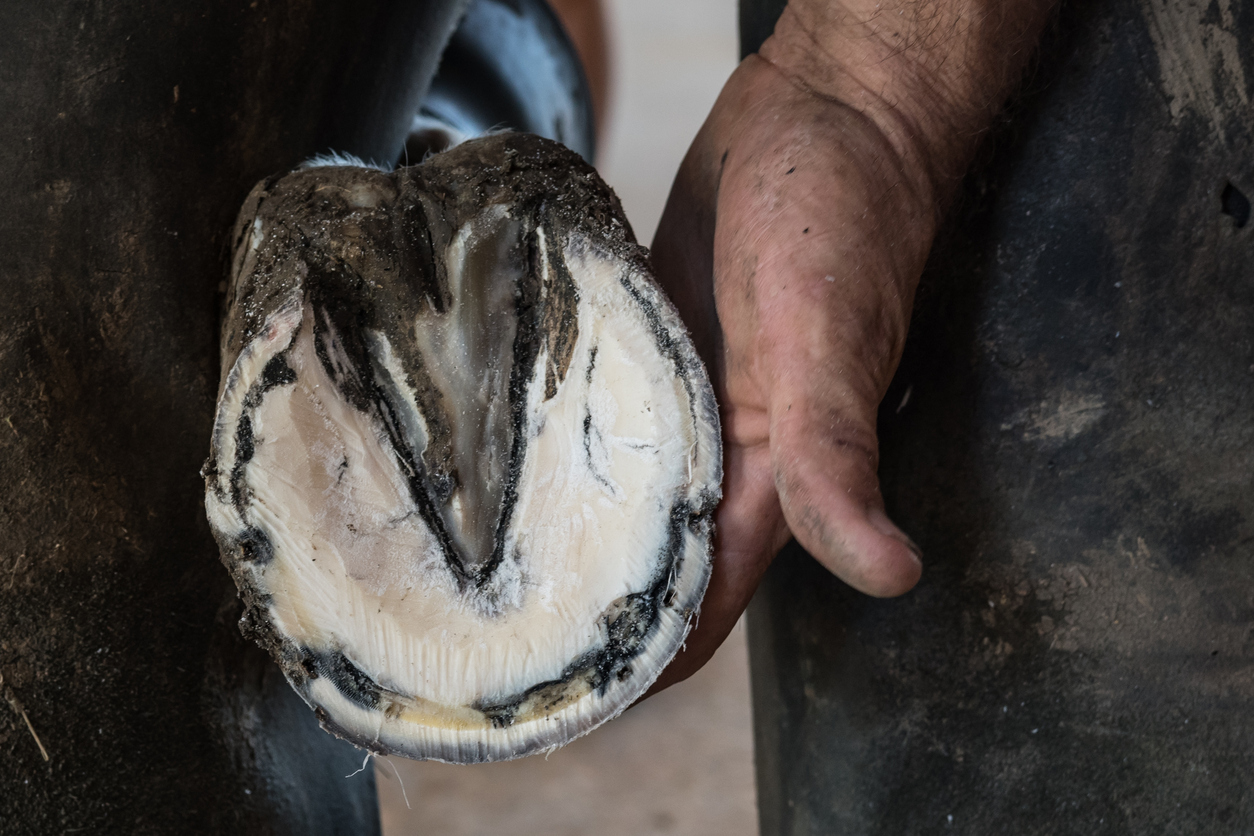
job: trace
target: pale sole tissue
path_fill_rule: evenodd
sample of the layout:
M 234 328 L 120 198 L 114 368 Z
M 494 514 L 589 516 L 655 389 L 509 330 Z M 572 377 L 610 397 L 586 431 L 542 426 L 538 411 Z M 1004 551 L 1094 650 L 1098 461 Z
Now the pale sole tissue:
M 643 694 L 684 642 L 709 579 L 713 511 L 720 497 L 721 455 L 717 409 L 709 380 L 676 313 L 651 277 L 645 252 L 635 244 L 616 198 L 583 161 L 559 145 L 528 135 L 504 134 L 473 141 L 395 173 L 345 165 L 311 167 L 257 185 L 240 213 L 223 336 L 223 378 L 206 476 L 208 518 L 247 608 L 242 627 L 277 659 L 287 678 L 328 730 L 374 752 L 466 763 L 514 758 L 560 746 L 618 714 Z

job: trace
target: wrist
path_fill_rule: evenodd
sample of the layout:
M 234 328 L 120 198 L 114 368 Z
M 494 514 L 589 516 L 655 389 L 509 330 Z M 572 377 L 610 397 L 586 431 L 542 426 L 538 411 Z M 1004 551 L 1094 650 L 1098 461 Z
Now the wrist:
M 1055 0 L 791 0 L 759 55 L 796 84 L 812 94 L 841 103 L 865 115 L 883 135 L 898 158 L 898 165 L 939 214 L 958 185 L 978 144 L 1018 78 Z

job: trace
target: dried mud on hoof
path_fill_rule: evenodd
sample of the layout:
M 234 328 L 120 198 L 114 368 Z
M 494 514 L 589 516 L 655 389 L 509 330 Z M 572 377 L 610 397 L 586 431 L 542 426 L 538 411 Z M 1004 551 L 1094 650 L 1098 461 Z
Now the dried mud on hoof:
M 646 253 L 635 244 L 616 198 L 580 158 L 560 146 L 529 135 L 507 134 L 477 140 L 393 173 L 344 165 L 309 168 L 258 184 L 240 213 L 223 338 L 223 379 L 206 477 L 208 518 L 247 607 L 243 628 L 270 651 L 327 729 L 371 751 L 457 762 L 500 761 L 560 746 L 618 714 L 646 690 L 679 648 L 695 617 L 709 577 L 713 511 L 720 496 L 721 458 L 717 411 L 710 384 L 677 314 L 650 277 Z

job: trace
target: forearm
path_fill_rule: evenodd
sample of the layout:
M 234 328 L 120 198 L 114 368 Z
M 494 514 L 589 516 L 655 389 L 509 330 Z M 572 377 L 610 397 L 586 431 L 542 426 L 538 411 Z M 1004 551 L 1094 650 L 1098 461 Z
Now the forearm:
M 857 110 L 871 121 L 891 146 L 903 173 L 921 198 L 939 212 L 956 188 L 980 139 L 1020 77 L 1057 0 L 791 0 L 773 34 L 758 53 L 796 83 Z

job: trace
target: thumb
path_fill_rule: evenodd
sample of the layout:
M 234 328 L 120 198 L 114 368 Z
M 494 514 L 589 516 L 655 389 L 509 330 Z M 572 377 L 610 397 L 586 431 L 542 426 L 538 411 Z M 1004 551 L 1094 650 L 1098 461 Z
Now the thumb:
M 876 597 L 891 597 L 908 592 L 919 580 L 922 570 L 919 548 L 886 516 L 877 478 L 878 446 L 875 431 L 875 406 L 871 404 L 845 404 L 837 408 L 817 409 L 805 406 L 805 398 L 785 400 L 772 416 L 771 449 L 776 488 L 787 524 L 800 544 L 829 570 L 856 589 Z

